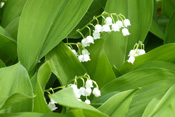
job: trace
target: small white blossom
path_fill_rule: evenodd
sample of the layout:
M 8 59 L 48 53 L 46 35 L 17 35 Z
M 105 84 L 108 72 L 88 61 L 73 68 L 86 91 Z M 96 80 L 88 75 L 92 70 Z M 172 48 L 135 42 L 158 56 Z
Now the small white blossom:
M 96 39 L 100 39 L 100 32 L 94 30 L 93 35 L 94 41 Z
M 124 22 L 125 27 L 130 26 L 131 26 L 130 21 L 129 19 L 125 19 Z
M 91 104 L 90 100 L 86 99 L 85 102 L 87 104 Z
M 119 20 L 115 23 L 118 25 L 119 29 L 122 27 L 123 27 L 123 25 L 122 21 Z
M 91 46 L 90 45 L 90 43 L 87 43 L 86 37 L 84 40 L 83 38 L 81 42 L 83 47 Z
M 122 30 L 123 36 L 125 36 L 130 35 L 130 34 L 127 28 L 123 28 Z
M 143 49 L 138 49 L 138 55 L 142 55 L 145 54 L 145 50 Z
M 135 60 L 135 57 L 134 56 L 130 56 L 128 60 L 127 59 L 128 62 L 133 64 Z
M 89 55 L 90 55 L 90 54 L 87 49 L 83 49 L 82 51 L 82 55 L 87 55 L 85 54 Z
M 85 91 L 85 96 L 90 96 L 92 91 L 92 89 L 90 88 L 86 88 Z
M 136 52 L 136 50 L 131 50 L 128 56 L 135 56 Z
M 89 88 L 93 87 L 93 83 L 92 80 L 87 80 L 86 83 L 85 87 L 88 88 Z
M 3 2 L 1 2 L 1 9 L 3 7 L 5 3 Z
M 116 24 L 112 24 L 112 31 L 120 31 L 120 30 L 119 26 L 115 23 Z
M 106 25 L 112 25 L 112 18 L 110 17 L 108 17 L 104 20 L 106 21 Z
M 102 26 L 98 24 L 96 25 L 95 26 L 95 32 L 101 32 L 102 30 Z
M 80 87 L 79 92 L 80 90 L 81 95 L 86 96 L 86 89 L 84 87 Z
M 77 85 L 73 84 L 69 85 L 73 88 L 74 93 L 76 97 L 76 98 L 80 98 L 81 94 L 78 88 L 77 89 Z
M 94 45 L 94 40 L 92 36 L 87 36 L 84 40 L 83 38 L 81 42 L 83 47 L 91 46 L 90 45 L 92 42 Z
M 102 30 L 104 32 L 111 32 L 110 26 L 108 25 L 103 25 Z
M 80 62 L 86 62 L 91 60 L 89 55 L 87 54 L 83 55 L 79 55 L 78 58 Z
M 92 36 L 88 36 L 86 37 L 87 43 L 91 44 L 89 43 L 92 43 L 94 44 L 94 40 Z
M 101 96 L 101 93 L 99 89 L 98 88 L 94 88 L 93 91 L 94 96 L 97 97 Z
M 55 103 L 49 102 L 48 107 L 53 111 L 57 109 L 58 107 L 55 106 L 57 105 L 53 104 Z

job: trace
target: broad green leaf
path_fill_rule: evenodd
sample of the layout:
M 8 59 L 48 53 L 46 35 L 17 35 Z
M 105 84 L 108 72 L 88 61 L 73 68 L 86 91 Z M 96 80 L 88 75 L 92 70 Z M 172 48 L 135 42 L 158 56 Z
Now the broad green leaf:
M 175 48 L 175 44 L 166 44 L 154 49 L 143 55 L 135 57 L 136 58 L 134 63 L 133 65 L 130 63 L 126 62 L 122 67 L 120 71 L 122 73 L 126 73 L 143 64 L 149 61 L 161 61 L 170 62 L 174 63 L 175 61 L 175 52 L 171 50 L 174 50 Z
M 97 112 L 83 109 L 71 109 L 67 114 L 67 116 L 72 117 L 109 117 L 106 115 L 102 115 Z
M 105 113 L 112 117 L 125 117 L 127 114 L 130 104 L 134 94 L 135 94 L 138 89 L 134 90 L 132 90 L 121 92 L 113 96 L 104 103 L 98 108 L 100 111 Z
M 28 112 L 22 112 L 20 113 L 8 113 L 0 114 L 1 117 L 68 117 L 66 115 L 57 113 L 42 113 Z
M 120 13 L 127 17 L 126 18 L 130 20 L 131 24 L 130 28 L 129 26 L 128 28 L 131 34 L 127 37 L 125 37 L 123 36 L 121 31 L 119 32 L 115 32 L 110 35 L 106 41 L 106 46 L 105 50 L 108 58 L 112 66 L 114 65 L 119 69 L 125 61 L 129 52 L 133 47 L 135 43 L 137 43 L 140 39 L 140 41 L 144 41 L 147 34 L 150 28 L 152 20 L 153 12 L 153 0 L 134 0 L 130 1 L 126 0 L 119 1 L 121 0 L 108 0 L 106 4 L 105 11 L 112 13 L 116 13 L 118 14 Z
M 90 54 L 91 61 L 90 61 L 86 63 L 84 63 L 84 65 L 88 73 L 91 77 L 92 79 L 96 81 L 100 88 L 107 83 L 116 78 L 111 66 L 108 60 L 108 59 L 105 54 L 104 45 L 103 46 L 105 39 L 99 39 L 101 40 L 96 40 L 94 45 L 91 45 L 89 49 L 88 47 L 88 52 L 89 50 Z
M 101 89 L 102 95 L 104 95 L 111 92 L 116 91 L 120 92 L 132 89 L 137 89 L 135 88 L 141 87 L 141 89 L 137 92 L 132 101 L 131 104 L 128 115 L 130 117 L 140 117 L 148 103 L 154 98 L 158 98 L 164 94 L 175 82 L 174 78 L 175 76 L 175 72 L 170 70 L 159 68 L 143 68 L 145 69 L 141 69 L 130 72 L 114 80 L 107 84 Z
M 48 96 L 59 104 L 70 108 L 80 108 L 86 110 L 93 111 L 99 113 L 97 114 L 103 116 L 101 117 L 106 117 L 106 115 L 102 113 L 98 110 L 90 105 L 87 104 L 83 102 L 79 101 L 78 100 L 75 96 L 75 95 L 72 88 L 65 88 L 61 90 L 53 94 L 52 94 Z
M 39 69 L 39 70 L 37 74 L 37 80 L 35 89 L 35 93 L 36 97 L 34 99 L 34 106 L 33 111 L 35 112 L 39 112 L 44 113 L 51 112 L 51 111 L 48 106 L 44 96 L 44 93 L 45 87 L 49 79 L 51 74 L 51 70 L 50 66 L 48 62 L 45 62 Z
M 175 12 L 173 12 L 172 16 L 171 16 L 168 24 L 165 32 L 165 38 L 164 42 L 165 44 L 170 43 L 175 43 L 175 32 L 174 34 L 175 26 L 174 28 L 175 24 L 175 19 L 174 21 L 175 17 Z
M 168 89 L 168 90 L 163 96 L 160 100 L 157 100 L 155 99 L 150 102 L 146 108 L 142 117 L 150 117 L 155 116 L 158 112 L 163 111 L 166 106 L 170 104 L 172 100 L 175 96 L 175 92 L 174 94 L 175 89 L 175 85 L 172 86 L 172 87 Z
M 173 63 L 161 61 L 149 61 L 151 62 L 147 62 L 143 64 L 136 68 L 134 69 L 147 68 L 162 68 L 170 70 L 175 71 L 175 64 Z
M 165 15 L 169 17 L 171 16 L 175 9 L 175 1 L 173 0 L 162 0 L 162 10 Z
M 6 2 L 4 7 L 3 8 L 2 17 L 1 24 L 4 28 L 5 27 L 16 18 L 20 16 L 23 8 L 27 0 L 7 0 L 7 2 Z
M 15 61 L 17 58 L 17 44 L 16 43 L 8 33 L 8 32 L 1 27 L 0 28 L 0 51 L 6 55 L 11 59 L 13 60 L 11 61 Z M 1 59 L 3 57 L 2 55 Z M 4 59 L 9 59 L 7 58 L 6 58 Z
M 16 18 L 5 27 L 5 29 L 13 38 L 13 39 L 17 40 L 17 36 L 19 21 L 20 17 L 18 17 Z
M 163 31 L 159 25 L 157 21 L 156 22 L 154 18 L 152 21 L 151 27 L 150 30 L 151 34 L 152 33 L 161 39 L 164 40 L 164 35 L 165 35 Z
M 64 85 L 64 86 L 71 82 L 76 77 L 74 76 L 84 75 L 86 71 L 84 67 L 77 58 L 65 44 L 61 42 L 58 46 L 51 51 L 46 57 L 47 60 L 49 61 L 52 71 L 57 77 L 62 85 Z
M 31 111 L 31 102 L 30 100 L 30 105 L 28 101 L 27 102 L 23 102 L 30 99 L 33 97 L 33 92 L 31 83 L 27 72 L 25 68 L 19 63 L 17 64 L 9 67 L 1 68 L 0 71 L 0 105 L 0 109 L 6 108 L 10 106 L 12 106 L 12 108 L 5 109 L 6 112 L 12 112 L 27 111 Z M 24 103 L 19 103 L 22 102 Z
M 93 0 L 73 0 L 75 1 L 69 0 L 66 1 L 62 0 L 51 0 L 47 1 L 39 0 L 37 2 L 34 0 L 28 0 L 26 3 L 20 18 L 18 34 L 18 42 L 17 40 L 18 46 L 18 53 L 19 59 L 21 62 L 27 69 L 29 71 L 37 64 L 39 60 L 64 39 L 73 29 L 78 23 L 84 15 L 89 7 L 92 1 Z

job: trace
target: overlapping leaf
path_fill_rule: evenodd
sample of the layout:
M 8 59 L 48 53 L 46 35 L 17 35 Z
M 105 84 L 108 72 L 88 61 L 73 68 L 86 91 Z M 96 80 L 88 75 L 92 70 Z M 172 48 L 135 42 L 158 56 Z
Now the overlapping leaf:
M 46 57 L 47 60 L 49 61 L 52 71 L 57 77 L 62 85 L 66 86 L 69 83 L 76 77 L 74 76 L 84 75 L 86 73 L 86 69 L 84 67 L 77 58 L 71 51 L 64 43 L 60 43 L 57 47 L 52 50 Z
M 175 84 L 175 80 L 174 79 L 175 73 L 174 71 L 160 68 L 143 68 L 145 69 L 141 69 L 131 72 L 130 72 L 114 80 L 107 84 L 101 89 L 102 93 L 102 95 L 115 91 L 125 91 L 127 90 L 136 88 L 141 87 L 142 89 L 138 91 L 134 97 L 132 103 L 131 101 L 131 106 L 129 110 L 128 116 L 132 117 L 141 116 L 141 112 L 142 114 L 144 110 L 147 105 L 153 98 L 157 98 L 161 96 L 174 84 Z
M 10 106 L 13 106 L 3 111 L 9 112 L 8 111 L 14 112 L 25 111 L 31 111 L 32 108 L 31 103 L 31 98 L 33 98 L 33 92 L 31 83 L 27 72 L 25 68 L 19 63 L 10 67 L 1 68 L 0 71 L 0 105 L 0 109 L 4 109 Z M 29 100 L 29 102 L 27 101 L 26 103 L 26 100 Z
M 16 18 L 20 16 L 23 8 L 27 0 L 8 0 L 8 2 L 7 0 L 3 9 L 2 16 L 1 24 L 4 28 L 5 27 Z
M 33 111 L 35 112 L 39 112 L 44 113 L 51 112 L 51 111 L 48 106 L 44 96 L 44 93 L 45 87 L 49 79 L 51 74 L 51 70 L 50 66 L 48 62 L 45 62 L 40 68 L 37 75 L 37 79 L 36 83 L 35 92 L 36 97 L 34 99 L 34 106 Z
M 72 0 L 65 1 L 51 0 L 47 1 L 39 0 L 37 2 L 34 0 L 28 0 L 22 12 L 19 25 L 18 40 L 18 55 L 19 59 L 21 62 L 27 69 L 29 71 L 35 66 L 40 59 L 44 56 L 60 42 L 63 40 L 78 23 L 86 12 L 90 5 L 92 1 L 93 0 L 76 0 L 72 1 Z

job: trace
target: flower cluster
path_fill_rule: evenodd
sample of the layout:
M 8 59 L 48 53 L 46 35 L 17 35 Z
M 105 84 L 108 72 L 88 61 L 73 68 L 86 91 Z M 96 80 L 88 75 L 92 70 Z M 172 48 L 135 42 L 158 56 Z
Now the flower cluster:
M 134 47 L 130 52 L 128 56 L 129 56 L 129 59 L 127 61 L 133 64 L 135 60 L 135 57 L 141 55 L 145 54 L 144 45 L 140 40 L 138 44 L 137 42 Z M 139 48 L 140 46 L 140 50 Z
M 76 44 L 78 48 L 78 54 L 75 49 L 70 48 L 72 51 L 78 58 L 80 62 L 86 62 L 91 60 L 90 58 L 90 54 L 86 48 L 87 47 L 91 45 L 89 44 L 94 44 L 94 40 L 101 39 L 101 33 L 106 32 L 113 32 L 111 31 L 117 32 L 115 31 L 119 32 L 121 29 L 123 36 L 127 36 L 130 35 L 130 34 L 127 28 L 129 26 L 131 26 L 130 21 L 129 19 L 126 19 L 124 15 L 120 14 L 111 13 L 103 12 L 102 14 L 98 16 L 93 18 L 88 24 L 81 29 L 78 29 L 77 31 L 82 37 L 81 43 L 78 43 Z M 85 37 L 81 32 L 81 31 L 86 28 L 88 28 L 89 29 L 89 33 L 88 36 Z M 99 22 L 98 18 L 99 18 L 102 17 L 104 21 L 104 23 L 102 26 Z M 95 20 L 97 21 L 97 24 L 95 25 L 91 23 Z M 91 26 L 92 26 L 93 31 L 90 30 L 92 29 L 88 27 Z M 67 45 L 71 46 L 70 42 L 69 44 L 68 42 Z M 92 35 L 91 36 L 91 31 L 92 33 Z M 80 48 L 81 45 L 81 50 Z
M 81 96 L 85 96 L 86 98 L 86 100 L 84 102 L 88 104 L 89 104 L 91 103 L 89 99 L 86 97 L 89 96 L 92 94 L 96 97 L 102 96 L 101 95 L 101 93 L 96 82 L 93 80 L 91 80 L 89 75 L 87 74 L 86 74 L 82 76 L 75 77 L 74 84 L 69 84 L 69 86 L 73 88 L 74 93 L 76 97 L 79 101 L 83 101 L 81 100 Z M 77 81 L 79 79 L 81 79 L 83 82 L 83 86 L 79 88 L 78 88 L 77 84 L 78 86 Z M 94 85 L 95 83 L 95 89 L 94 87 L 93 83 Z M 86 83 L 85 81 L 84 79 L 86 79 Z M 93 91 L 92 89 L 93 87 Z

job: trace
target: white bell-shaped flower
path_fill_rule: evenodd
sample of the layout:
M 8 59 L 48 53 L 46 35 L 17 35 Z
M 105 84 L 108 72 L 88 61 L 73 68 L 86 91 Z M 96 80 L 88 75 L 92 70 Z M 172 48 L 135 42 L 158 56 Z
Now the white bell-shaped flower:
M 85 96 L 90 96 L 92 91 L 92 89 L 90 88 L 86 88 L 85 91 Z
M 91 46 L 90 45 L 90 43 L 87 43 L 86 37 L 84 40 L 83 38 L 81 42 L 83 47 Z
M 106 20 L 106 25 L 112 25 L 112 18 L 110 17 L 106 17 L 105 22 Z
M 125 36 L 130 35 L 130 34 L 127 28 L 123 28 L 122 30 L 123 36 Z
M 86 83 L 85 87 L 88 88 L 94 87 L 93 86 L 93 81 L 88 79 L 86 82 Z
M 124 22 L 125 27 L 130 26 L 131 26 L 130 21 L 129 19 L 125 19 Z
M 102 31 L 105 32 L 111 32 L 110 26 L 108 25 L 103 25 L 102 27 Z
M 119 20 L 115 23 L 118 25 L 119 29 L 122 27 L 123 27 L 123 22 Z
M 96 25 L 95 26 L 95 32 L 101 32 L 102 30 L 102 26 L 98 24 Z
M 93 43 L 94 45 L 94 40 L 92 36 L 87 36 L 86 39 L 87 43 L 90 43 L 88 44 Z
M 134 56 L 130 56 L 128 60 L 127 59 L 128 62 L 133 64 L 135 60 L 135 57 Z
M 145 54 L 145 50 L 143 49 L 139 49 L 138 51 L 138 55 L 142 55 Z
M 82 51 L 82 55 L 87 55 L 85 54 L 89 55 L 90 55 L 90 54 L 87 49 L 83 49 Z
M 94 88 L 93 91 L 94 96 L 97 97 L 101 96 L 101 93 L 99 89 L 98 88 Z
M 94 41 L 96 39 L 100 39 L 100 32 L 98 32 L 94 30 L 93 35 Z
M 83 55 L 79 55 L 78 58 L 80 62 L 84 62 L 84 56 Z
M 83 55 L 84 57 L 84 62 L 90 61 L 91 60 L 89 55 L 87 54 Z
M 77 85 L 73 84 L 69 85 L 73 88 L 74 93 L 77 98 L 80 98 L 81 94 L 78 88 L 77 89 Z
M 55 103 L 49 102 L 48 107 L 53 111 L 57 109 L 59 107 L 56 107 Z
M 128 57 L 129 56 L 134 56 L 136 54 L 136 50 L 130 50 Z
M 116 24 L 112 24 L 112 31 L 120 31 L 120 30 L 119 26 L 115 23 Z
M 81 95 L 86 96 L 86 89 L 84 87 L 80 87 L 79 92 L 80 90 Z
M 86 99 L 85 102 L 87 104 L 91 104 L 90 100 L 88 99 Z
M 78 58 L 80 62 L 86 62 L 91 60 L 89 55 L 87 54 L 83 55 L 79 55 Z

